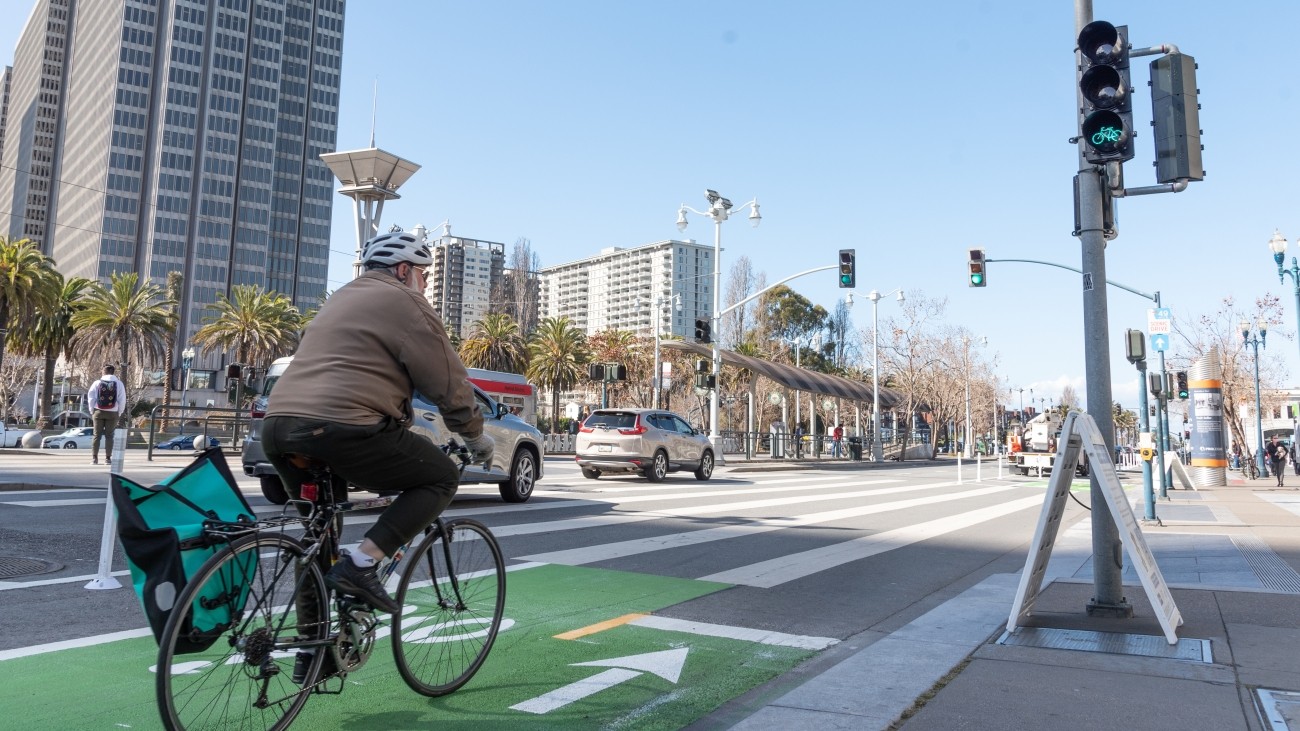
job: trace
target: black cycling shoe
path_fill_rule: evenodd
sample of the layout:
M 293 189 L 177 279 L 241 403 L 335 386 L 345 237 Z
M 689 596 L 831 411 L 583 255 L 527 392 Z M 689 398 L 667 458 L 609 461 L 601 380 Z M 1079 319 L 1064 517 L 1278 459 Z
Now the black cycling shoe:
M 343 595 L 356 597 L 376 609 L 390 614 L 398 612 L 400 607 L 384 588 L 377 575 L 377 564 L 366 568 L 356 567 L 346 550 L 325 576 L 325 582 L 328 587 Z
M 305 684 L 309 668 L 314 657 L 314 653 L 303 652 L 299 651 L 296 655 L 292 676 L 292 683 L 301 686 Z M 322 649 L 326 654 L 319 677 L 324 678 L 338 672 L 332 653 L 326 649 Z

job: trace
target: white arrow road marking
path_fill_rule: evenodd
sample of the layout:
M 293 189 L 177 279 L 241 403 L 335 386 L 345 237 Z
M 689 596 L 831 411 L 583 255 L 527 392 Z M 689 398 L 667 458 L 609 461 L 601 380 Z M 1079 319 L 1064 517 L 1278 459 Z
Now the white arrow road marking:
M 644 672 L 650 672 L 675 684 L 679 678 L 690 648 L 676 649 L 573 664 L 573 666 L 608 667 L 612 668 L 596 675 L 570 684 L 510 707 L 512 709 L 540 715 L 559 708 L 639 676 Z

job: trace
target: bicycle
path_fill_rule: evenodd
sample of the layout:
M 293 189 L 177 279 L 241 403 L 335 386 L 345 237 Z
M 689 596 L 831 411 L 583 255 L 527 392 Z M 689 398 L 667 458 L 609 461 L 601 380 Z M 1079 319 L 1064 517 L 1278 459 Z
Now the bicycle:
M 1254 480 L 1259 479 L 1260 475 L 1259 468 L 1255 455 L 1252 453 L 1249 454 L 1244 466 L 1244 470 L 1249 479 Z
M 370 606 L 348 597 L 330 595 L 323 574 L 337 558 L 344 513 L 389 505 L 396 497 L 334 502 L 333 477 L 327 464 L 295 456 L 315 481 L 302 486 L 300 499 L 289 502 L 300 510 L 298 517 L 285 514 L 251 524 L 212 523 L 205 526 L 206 539 L 228 544 L 209 558 L 182 589 L 162 635 L 156 669 L 156 694 L 164 726 L 171 731 L 228 728 L 287 729 L 313 693 L 341 694 L 346 676 L 364 666 L 379 639 L 390 635 L 395 664 L 406 683 L 419 694 L 434 697 L 449 694 L 466 684 L 482 666 L 500 629 L 505 598 L 505 567 L 500 547 L 488 527 L 470 518 L 435 519 L 412 553 L 405 545 L 379 569 L 388 589 L 397 574 L 396 601 L 403 608 L 385 623 Z M 461 472 L 470 461 L 465 449 L 450 442 L 442 449 L 459 457 Z M 289 669 L 306 662 L 305 674 L 295 680 Z M 307 660 L 299 661 L 299 652 L 314 651 Z M 285 534 L 300 527 L 302 539 Z

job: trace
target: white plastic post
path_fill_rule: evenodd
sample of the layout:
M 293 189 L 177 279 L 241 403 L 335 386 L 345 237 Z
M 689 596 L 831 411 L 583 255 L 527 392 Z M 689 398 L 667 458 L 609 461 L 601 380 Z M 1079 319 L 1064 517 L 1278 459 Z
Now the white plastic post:
M 976 455 L 976 463 L 977 467 L 976 474 L 976 482 L 982 482 L 982 455 L 977 452 Z
M 111 573 L 112 559 L 116 542 L 116 517 L 110 490 L 106 490 L 105 508 L 97 575 L 84 588 L 90 590 L 119 589 L 122 585 Z M 122 474 L 127 434 L 127 429 L 116 429 L 114 435 L 114 450 L 110 456 L 111 473 Z M 111 491 L 111 474 L 108 477 Z

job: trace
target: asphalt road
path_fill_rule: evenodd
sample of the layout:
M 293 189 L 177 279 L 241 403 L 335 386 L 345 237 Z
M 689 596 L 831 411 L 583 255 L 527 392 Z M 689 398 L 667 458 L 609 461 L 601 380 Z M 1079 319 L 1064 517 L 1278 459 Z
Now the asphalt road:
M 674 725 L 708 727 L 766 687 L 773 689 L 851 649 L 855 637 L 891 632 L 990 575 L 1020 570 L 1044 496 L 1044 480 L 1007 475 L 997 480 L 986 465 L 981 482 L 968 462 L 961 483 L 954 462 L 863 465 L 858 469 L 741 472 L 739 467 L 720 468 L 711 481 L 699 482 L 690 473 L 676 473 L 657 485 L 638 478 L 584 479 L 570 458 L 552 457 L 532 500 L 522 505 L 505 505 L 493 486 L 464 486 L 448 513 L 475 516 L 497 533 L 509 564 L 541 564 L 563 570 L 571 589 L 552 615 L 533 619 L 539 624 L 599 603 L 601 585 L 583 586 L 584 577 L 630 577 L 630 585 L 680 579 L 705 588 L 677 595 L 665 606 L 646 606 L 656 617 L 831 640 L 811 655 L 790 658 L 772 678 L 756 675 L 749 686 L 717 690 L 713 707 L 680 715 Z M 0 490 L 0 554 L 53 561 L 55 570 L 0 582 L 0 667 L 6 651 L 145 627 L 144 617 L 124 575 L 122 590 L 88 590 L 84 586 L 96 575 L 109 471 L 103 466 L 91 466 L 87 455 L 0 450 L 0 482 L 68 485 L 58 490 Z M 125 473 L 140 482 L 155 481 L 181 467 L 189 457 L 166 455 L 151 464 L 129 453 Z M 520 608 L 530 605 L 528 591 L 537 591 L 536 606 L 547 606 L 545 584 L 520 580 L 509 596 Z M 240 487 L 260 514 L 280 511 L 261 498 L 255 479 L 240 477 Z M 349 516 L 344 540 L 358 541 L 375 516 L 362 514 Z M 1083 509 L 1071 503 L 1066 521 L 1082 517 Z M 118 573 L 126 567 L 119 553 L 111 568 Z

